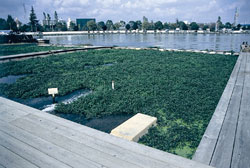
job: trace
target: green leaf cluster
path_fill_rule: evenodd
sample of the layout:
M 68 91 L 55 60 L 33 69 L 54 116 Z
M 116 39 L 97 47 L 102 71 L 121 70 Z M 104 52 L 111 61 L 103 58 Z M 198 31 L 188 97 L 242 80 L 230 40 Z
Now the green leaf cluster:
M 148 134 L 140 139 L 140 143 L 190 158 L 198 145 L 203 134 L 215 109 L 236 61 L 237 56 L 213 55 L 197 53 L 179 52 L 162 52 L 154 50 L 92 50 L 92 51 L 63 54 L 42 58 L 29 59 L 23 61 L 3 63 L 0 67 L 0 76 L 23 74 L 30 74 L 23 78 L 19 79 L 16 83 L 9 85 L 0 84 L 0 93 L 9 97 L 18 97 L 25 98 L 47 96 L 47 88 L 52 87 L 59 87 L 59 95 L 64 95 L 78 89 L 91 89 L 93 93 L 85 97 L 79 99 L 71 104 L 61 104 L 56 107 L 57 112 L 65 113 L 80 114 L 88 118 L 96 118 L 109 115 L 122 114 L 131 114 L 142 113 L 157 117 L 158 121 L 158 125 L 150 130 Z M 111 90 L 111 80 L 115 80 L 115 90 Z M 104 66 L 107 64 L 113 64 L 110 66 Z

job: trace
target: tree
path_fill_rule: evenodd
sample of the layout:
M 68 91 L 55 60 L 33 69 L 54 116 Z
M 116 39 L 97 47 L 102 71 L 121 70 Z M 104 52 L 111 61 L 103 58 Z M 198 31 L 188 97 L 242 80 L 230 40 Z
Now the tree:
M 25 24 L 21 26 L 20 29 L 21 32 L 27 32 L 31 31 L 31 27 L 29 25 Z
M 142 30 L 140 29 L 142 29 L 142 22 L 139 20 L 136 21 L 136 22 L 138 29 Z
M 216 24 L 215 23 L 211 23 L 209 27 L 210 29 L 210 31 L 215 31 L 215 26 Z
M 232 28 L 232 24 L 230 22 L 226 22 L 225 25 L 226 30 L 227 29 L 231 29 Z
M 199 25 L 195 22 L 192 22 L 190 25 L 190 29 L 193 30 L 198 30 L 199 29 Z
M 179 24 L 179 28 L 182 30 L 188 30 L 188 28 L 186 24 L 182 21 L 178 21 L 180 22 L 177 24 Z
M 33 5 L 31 9 L 30 17 L 29 20 L 30 18 L 30 23 L 29 23 L 31 27 L 31 31 L 33 31 L 33 32 L 37 30 L 36 28 L 38 23 L 38 21 L 35 13 L 34 10 Z
M 130 24 L 126 24 L 125 28 L 127 29 L 125 30 L 130 30 L 131 27 Z
M 70 21 L 69 28 L 69 30 L 72 30 L 77 31 L 77 27 L 78 28 L 74 22 Z
M 97 23 L 97 26 L 98 30 L 103 30 L 103 31 L 107 30 L 107 27 L 103 21 L 101 21 Z
M 148 22 L 148 17 L 147 19 L 144 15 L 143 17 L 143 22 Z
M 94 20 L 90 20 L 92 21 L 88 21 L 87 24 L 88 30 L 93 31 L 97 29 L 97 26 Z
M 150 27 L 150 23 L 148 21 L 144 21 L 142 24 L 142 28 L 144 31 L 149 29 Z
M 163 26 L 165 30 L 166 29 L 169 29 L 169 25 L 166 21 Z
M 67 25 L 65 21 L 60 21 L 62 22 L 58 22 L 56 25 L 56 29 L 60 31 L 67 31 Z
M 112 20 L 107 20 L 106 25 L 108 30 L 113 30 L 113 24 Z
M 137 23 L 133 21 L 129 21 L 129 23 L 127 24 L 129 24 L 131 29 L 134 30 L 138 29 Z
M 51 19 L 50 14 L 47 14 L 48 25 L 50 26 L 51 24 Z
M 157 21 L 154 25 L 155 29 L 158 30 L 162 30 L 163 29 L 163 25 L 161 21 Z
M 120 23 L 120 25 L 125 27 L 126 23 L 125 21 L 121 20 Z
M 47 18 L 46 17 L 46 13 L 44 11 L 43 14 L 44 19 L 42 20 L 46 20 Z
M 175 23 L 170 23 L 169 25 L 169 29 L 174 30 L 177 28 L 177 24 Z
M 55 10 L 54 14 L 55 24 L 59 23 L 57 22 L 59 21 L 57 12 Z
M 177 28 L 180 28 L 179 22 L 180 23 L 178 19 L 179 18 L 176 18 L 176 22 Z
M 7 30 L 8 28 L 8 26 L 6 20 L 2 18 L 0 18 L 0 30 Z
M 216 26 L 217 30 L 219 30 L 223 28 L 223 25 L 221 21 L 221 17 L 219 15 L 217 22 L 216 21 Z
M 149 24 L 149 30 L 155 30 L 155 26 L 153 20 L 151 20 L 151 22 Z
M 11 15 L 8 15 L 6 23 L 7 23 L 7 28 L 14 31 L 17 31 L 17 27 L 16 23 L 12 17 Z
M 119 30 L 120 26 L 121 28 L 120 22 L 118 22 L 114 24 L 114 26 L 115 30 Z
M 241 26 L 241 24 L 238 24 L 236 28 L 236 30 L 240 30 Z
M 206 30 L 210 27 L 208 25 L 204 25 L 203 28 L 203 30 Z

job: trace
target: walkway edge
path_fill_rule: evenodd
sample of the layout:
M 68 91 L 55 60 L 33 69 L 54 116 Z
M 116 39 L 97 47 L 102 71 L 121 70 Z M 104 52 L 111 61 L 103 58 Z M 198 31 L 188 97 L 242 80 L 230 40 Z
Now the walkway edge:
M 230 100 L 232 96 L 235 84 L 237 80 L 237 75 L 239 72 L 241 66 L 242 60 L 242 54 L 240 54 L 229 79 L 227 84 L 222 95 L 213 115 L 198 147 L 192 159 L 192 160 L 200 162 L 209 165 L 212 159 L 215 147 L 217 143 L 219 137 L 220 131 L 222 127 L 227 110 Z

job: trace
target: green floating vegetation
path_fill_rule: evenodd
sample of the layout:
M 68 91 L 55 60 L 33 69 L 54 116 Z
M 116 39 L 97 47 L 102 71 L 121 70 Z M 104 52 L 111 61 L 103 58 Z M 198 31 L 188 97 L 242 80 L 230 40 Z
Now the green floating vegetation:
M 27 53 L 34 52 L 47 51 L 52 50 L 56 50 L 65 48 L 66 47 L 49 46 L 39 46 L 35 43 L 31 43 L 29 44 L 11 44 L 5 45 L 7 44 L 1 45 L 0 43 L 0 56 L 4 56 L 11 55 Z
M 0 77 L 11 75 L 30 74 L 25 77 L 18 79 L 16 83 L 10 85 L 4 84 L 0 84 L 0 94 L 10 97 L 26 98 L 46 96 L 48 87 L 58 87 L 60 95 L 64 95 L 78 89 L 91 89 L 93 93 L 70 104 L 59 104 L 56 109 L 57 112 L 66 113 L 80 114 L 88 118 L 96 118 L 109 115 L 142 113 L 157 117 L 158 121 L 158 125 L 150 130 L 148 134 L 141 138 L 139 142 L 149 146 L 186 157 L 191 158 L 201 139 L 228 80 L 237 59 L 237 56 L 213 55 L 197 53 L 177 52 L 163 52 L 152 50 L 93 50 L 91 51 L 79 52 L 56 55 L 43 58 L 30 59 L 16 62 L 9 62 L 0 64 Z M 115 83 L 115 90 L 112 90 L 111 83 L 113 79 Z

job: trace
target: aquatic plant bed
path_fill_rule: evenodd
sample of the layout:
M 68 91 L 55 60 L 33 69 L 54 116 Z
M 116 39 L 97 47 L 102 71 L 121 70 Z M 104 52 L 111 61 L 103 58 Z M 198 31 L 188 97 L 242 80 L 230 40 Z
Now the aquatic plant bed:
M 126 50 L 118 49 L 116 50 L 95 50 L 57 55 L 41 58 L 30 59 L 16 62 L 9 62 L 0 64 L 0 77 L 11 75 L 19 75 L 26 74 L 27 76 L 20 78 L 13 84 L 0 84 L 0 94 L 10 98 L 27 98 L 47 96 L 47 89 L 53 87 L 57 87 L 61 96 L 65 95 L 79 89 L 91 89 L 93 92 L 85 97 L 80 98 L 76 101 L 70 104 L 59 104 L 56 108 L 56 112 L 67 114 L 78 114 L 88 119 L 98 118 L 115 115 L 132 115 L 138 113 L 142 113 L 157 117 L 157 126 L 149 130 L 148 134 L 140 139 L 139 142 L 149 146 L 190 158 L 193 154 L 198 145 L 214 111 L 237 59 L 237 56 L 225 55 L 215 55 L 198 53 L 182 52 L 174 52 L 151 50 Z M 116 88 L 113 90 L 111 84 L 113 79 Z
M 66 47 L 49 46 L 40 46 L 35 43 L 31 43 L 33 44 L 13 44 L 5 45 L 7 44 L 1 45 L 0 46 L 0 56 L 4 56 L 11 55 L 27 53 L 34 52 L 46 51 L 53 50 L 57 50 L 65 48 Z

